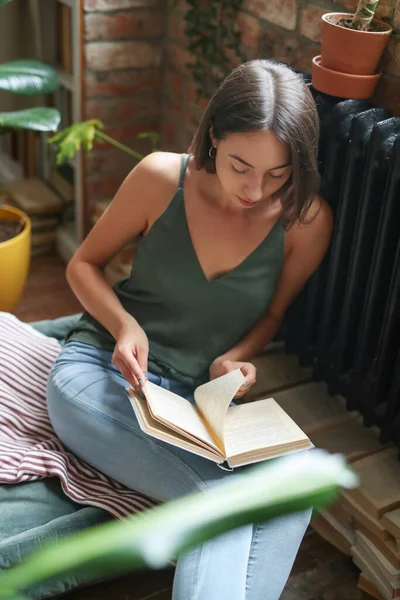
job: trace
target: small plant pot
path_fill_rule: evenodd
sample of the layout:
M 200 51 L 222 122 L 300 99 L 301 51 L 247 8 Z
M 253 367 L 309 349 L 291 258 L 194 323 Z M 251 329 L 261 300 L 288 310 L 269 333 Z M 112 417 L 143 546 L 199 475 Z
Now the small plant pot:
M 373 94 L 381 76 L 381 73 L 367 76 L 343 73 L 325 68 L 321 64 L 321 57 L 320 55 L 313 58 L 312 65 L 312 86 L 319 91 L 332 96 L 349 99 L 369 99 Z
M 0 311 L 13 312 L 19 303 L 25 284 L 30 262 L 31 230 L 31 223 L 29 217 L 23 212 L 13 207 L 6 205 L 0 206 L 0 221 L 22 222 L 23 226 L 22 231 L 10 239 L 0 243 Z
M 324 68 L 341 73 L 347 73 L 357 75 L 372 75 L 377 73 L 379 62 L 392 32 L 392 27 L 383 21 L 377 20 L 371 21 L 376 30 L 368 31 L 362 31 L 351 29 L 338 23 L 350 23 L 354 15 L 346 13 L 327 13 L 322 16 L 321 42 L 321 64 Z

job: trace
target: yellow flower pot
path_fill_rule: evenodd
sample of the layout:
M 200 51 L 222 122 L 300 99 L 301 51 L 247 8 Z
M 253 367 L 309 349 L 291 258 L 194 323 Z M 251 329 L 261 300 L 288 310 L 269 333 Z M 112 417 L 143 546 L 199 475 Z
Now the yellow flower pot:
M 6 205 L 0 206 L 0 220 L 14 221 L 19 222 L 23 219 L 24 225 L 23 230 L 18 235 L 11 239 L 0 243 L 0 311 L 13 312 L 18 304 L 22 294 L 28 272 L 30 261 L 31 233 L 31 223 L 29 217 L 23 212 L 16 208 Z

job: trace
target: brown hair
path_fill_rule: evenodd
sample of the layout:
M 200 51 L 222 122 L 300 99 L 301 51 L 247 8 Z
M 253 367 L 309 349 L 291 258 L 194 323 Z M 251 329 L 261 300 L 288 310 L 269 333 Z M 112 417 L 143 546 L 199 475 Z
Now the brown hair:
M 221 140 L 231 133 L 270 130 L 283 142 L 289 145 L 291 155 L 292 173 L 289 179 L 273 197 L 282 198 L 283 212 L 282 216 L 286 227 L 292 226 L 297 220 L 304 221 L 304 217 L 319 187 L 319 179 L 317 157 L 319 130 L 319 121 L 315 103 L 302 77 L 294 72 L 290 67 L 272 60 L 253 60 L 240 65 L 226 78 L 210 100 L 189 149 L 194 155 L 197 169 L 203 168 L 210 173 L 215 173 L 215 159 L 209 156 L 209 151 L 212 144 L 210 136 L 210 125 L 216 139 Z

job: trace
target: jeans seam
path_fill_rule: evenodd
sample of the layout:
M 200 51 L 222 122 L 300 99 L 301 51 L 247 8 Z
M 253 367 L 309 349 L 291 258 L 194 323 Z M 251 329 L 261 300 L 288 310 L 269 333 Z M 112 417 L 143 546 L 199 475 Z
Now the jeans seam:
M 246 573 L 245 588 L 245 595 L 246 597 L 250 587 L 249 584 L 249 571 L 252 565 L 251 566 L 251 561 L 252 553 L 256 544 L 257 538 L 258 535 L 261 528 L 261 524 L 260 526 L 259 524 L 255 526 L 255 530 L 252 539 L 249 551 L 248 561 Z
M 192 587 L 193 585 L 193 600 L 197 600 L 196 599 L 198 595 L 198 585 L 200 568 L 200 564 L 202 559 L 204 547 L 204 542 L 202 545 L 201 543 L 200 551 L 197 550 L 198 554 L 199 554 L 197 562 L 196 568 L 194 571 L 194 577 Z

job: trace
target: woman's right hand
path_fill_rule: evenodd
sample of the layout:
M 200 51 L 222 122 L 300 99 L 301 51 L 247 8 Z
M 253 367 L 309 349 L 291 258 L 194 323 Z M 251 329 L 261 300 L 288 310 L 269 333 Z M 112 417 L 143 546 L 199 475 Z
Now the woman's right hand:
M 129 317 L 120 330 L 116 339 L 116 344 L 112 358 L 112 362 L 120 371 L 123 376 L 133 387 L 137 392 L 144 385 L 146 377 L 149 345 L 146 333 L 144 331 L 133 317 Z

